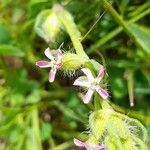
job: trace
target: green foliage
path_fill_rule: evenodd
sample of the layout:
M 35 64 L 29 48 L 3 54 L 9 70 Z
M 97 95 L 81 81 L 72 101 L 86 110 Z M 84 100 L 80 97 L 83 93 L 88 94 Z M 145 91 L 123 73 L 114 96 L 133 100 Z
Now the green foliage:
M 85 134 L 80 134 L 87 126 L 89 110 L 94 108 L 92 104 L 85 106 L 81 101 L 72 85 L 73 81 L 80 73 L 78 70 L 74 76 L 70 73 L 71 78 L 65 78 L 65 72 L 58 72 L 56 80 L 53 84 L 49 84 L 47 78 L 49 70 L 36 69 L 35 62 L 44 58 L 44 49 L 49 46 L 39 37 L 35 34 L 35 24 L 37 16 L 46 10 L 51 10 L 54 4 L 59 3 L 67 10 L 62 13 L 58 14 L 58 18 L 63 22 L 63 34 L 58 32 L 58 41 L 50 43 L 50 47 L 57 47 L 64 41 L 63 51 L 73 51 L 75 49 L 83 49 L 90 54 L 90 59 L 95 59 L 106 66 L 108 76 L 106 80 L 108 80 L 108 88 L 110 92 L 110 100 L 115 110 L 124 113 L 129 116 L 140 120 L 146 127 L 148 131 L 148 135 L 150 138 L 150 114 L 149 110 L 150 86 L 150 31 L 149 24 L 150 4 L 149 0 L 135 0 L 131 1 L 127 0 L 114 0 L 112 4 L 105 0 L 97 1 L 85 0 L 83 1 L 79 0 L 73 1 L 69 0 L 26 0 L 22 1 L 18 0 L 8 0 L 0 2 L 0 7 L 1 12 L 0 17 L 0 149 L 5 150 L 31 150 L 51 149 L 58 150 L 66 150 L 73 149 L 73 144 L 72 139 L 78 135 L 85 140 Z M 142 125 L 137 121 L 119 113 L 113 112 L 113 116 L 110 120 L 111 124 L 104 122 L 109 118 L 99 115 L 100 122 L 94 122 L 103 128 L 96 130 L 107 145 L 112 150 L 116 150 L 116 145 L 122 149 L 120 142 L 124 142 L 127 149 L 131 149 L 131 145 L 138 144 L 141 150 L 146 150 L 145 146 L 146 132 Z M 74 39 L 73 43 L 82 41 L 83 47 L 80 44 L 73 48 L 70 38 L 66 35 L 66 31 L 79 37 Z M 124 132 L 132 126 L 138 126 L 138 135 L 132 136 Z M 71 26 L 73 30 L 69 30 L 66 20 L 62 18 L 61 14 L 65 14 L 72 22 Z M 97 71 L 98 65 L 96 61 L 91 60 L 91 63 L 87 62 L 85 66 L 91 67 L 92 64 Z M 93 28 L 91 32 L 86 35 L 93 25 L 99 18 L 105 9 L 107 9 L 103 16 Z M 107 125 L 110 133 L 103 139 L 103 134 Z M 79 60 L 75 58 L 74 61 L 78 61 L 76 67 L 80 66 Z M 134 107 L 130 107 L 130 102 L 134 103 Z M 80 60 L 84 61 L 81 56 Z M 128 123 L 128 128 L 125 127 Z M 66 61 L 66 68 L 68 67 Z
M 140 45 L 142 49 L 146 51 L 148 53 L 150 53 L 149 51 L 150 43 L 150 30 L 147 29 L 147 30 L 143 27 L 141 25 L 141 27 L 135 24 L 130 24 L 128 27 L 130 31 L 134 37 L 136 42 Z

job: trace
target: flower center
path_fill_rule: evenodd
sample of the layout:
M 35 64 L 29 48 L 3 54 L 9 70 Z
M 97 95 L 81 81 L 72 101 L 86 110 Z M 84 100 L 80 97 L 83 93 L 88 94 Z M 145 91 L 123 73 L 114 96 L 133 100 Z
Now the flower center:
M 54 59 L 50 62 L 52 62 L 54 68 L 58 68 L 58 69 L 62 67 L 62 63 L 57 63 L 56 59 Z
M 95 90 L 98 85 L 98 83 L 96 79 L 94 81 L 90 82 L 90 88 L 93 90 Z

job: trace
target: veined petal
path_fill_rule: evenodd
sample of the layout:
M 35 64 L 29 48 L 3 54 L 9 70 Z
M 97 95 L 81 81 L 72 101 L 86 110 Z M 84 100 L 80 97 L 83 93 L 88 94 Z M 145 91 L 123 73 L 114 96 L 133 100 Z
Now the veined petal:
M 62 52 L 59 48 L 57 52 L 57 56 L 56 60 L 57 58 L 56 63 L 59 64 L 60 64 L 62 59 Z
M 104 89 L 100 87 L 97 87 L 96 90 L 103 99 L 107 99 L 109 95 L 107 91 L 107 90 Z
M 83 68 L 81 69 L 83 73 L 87 76 L 88 80 L 92 81 L 90 80 L 92 80 L 93 82 L 94 78 L 90 70 L 86 68 Z
M 89 88 L 87 92 L 83 97 L 83 101 L 85 104 L 89 103 L 91 99 L 94 92 L 94 91 L 90 89 Z
M 56 73 L 56 69 L 54 68 L 52 68 L 49 73 L 49 82 L 53 82 L 55 78 Z
M 47 48 L 44 52 L 47 57 L 51 60 L 55 59 L 54 58 L 51 52 L 50 48 Z
M 45 68 L 53 66 L 52 65 L 50 62 L 46 61 L 38 61 L 38 63 L 37 61 L 35 65 L 41 68 Z
M 105 149 L 102 145 L 98 145 L 94 147 L 94 150 L 105 150 Z
M 86 143 L 74 138 L 74 143 L 75 145 L 80 147 L 84 147 L 88 150 L 90 150 L 90 145 Z
M 104 76 L 104 67 L 101 65 L 99 70 L 97 78 L 98 82 L 100 82 Z
M 83 142 L 75 138 L 74 139 L 74 144 L 77 146 L 84 147 L 85 145 Z
M 83 146 L 87 149 L 85 150 L 91 150 L 90 145 L 88 143 L 84 143 L 85 146 Z
M 87 87 L 89 87 L 88 82 L 84 80 L 83 81 L 80 77 L 74 81 L 73 85 Z

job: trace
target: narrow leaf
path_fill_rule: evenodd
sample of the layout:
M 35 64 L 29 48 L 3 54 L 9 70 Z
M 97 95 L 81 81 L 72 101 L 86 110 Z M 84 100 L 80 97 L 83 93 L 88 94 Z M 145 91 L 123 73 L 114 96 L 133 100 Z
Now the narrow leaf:
M 134 24 L 128 24 L 128 28 L 132 35 L 133 35 L 134 39 L 139 46 L 146 52 L 150 54 L 150 31 L 145 29 L 145 28 L 142 27 L 138 25 Z

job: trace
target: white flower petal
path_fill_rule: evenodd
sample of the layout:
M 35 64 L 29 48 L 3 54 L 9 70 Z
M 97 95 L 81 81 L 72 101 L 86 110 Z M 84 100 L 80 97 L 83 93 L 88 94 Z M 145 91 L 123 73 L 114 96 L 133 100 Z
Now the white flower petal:
M 88 143 L 80 141 L 80 140 L 74 138 L 74 144 L 77 146 L 81 147 L 85 147 L 87 149 L 85 150 L 90 150 L 90 145 Z
M 79 77 L 79 78 L 74 81 L 73 85 L 79 86 L 83 87 L 81 86 L 85 87 L 89 87 L 89 83 L 87 81 L 83 80 Z
M 57 58 L 56 63 L 59 64 L 60 64 L 62 59 L 62 52 L 59 48 L 57 51 L 57 56 L 56 60 Z
M 51 60 L 55 59 L 54 58 L 51 52 L 50 48 L 47 48 L 44 52 L 47 57 Z
M 81 141 L 75 138 L 74 139 L 74 144 L 77 146 L 84 147 L 84 143 Z
M 54 68 L 52 68 L 49 73 L 49 82 L 53 82 L 55 78 L 56 73 L 56 69 Z
M 94 78 L 90 70 L 86 68 L 83 68 L 81 69 L 83 73 L 87 76 L 88 80 L 93 81 L 94 79 Z
M 94 92 L 94 91 L 90 89 L 89 88 L 87 92 L 83 97 L 83 101 L 85 104 L 89 103 L 91 99 Z
M 98 145 L 94 147 L 94 150 L 105 150 L 104 146 L 100 145 Z

